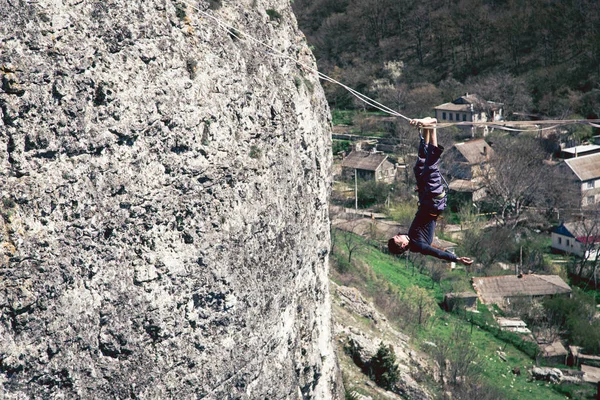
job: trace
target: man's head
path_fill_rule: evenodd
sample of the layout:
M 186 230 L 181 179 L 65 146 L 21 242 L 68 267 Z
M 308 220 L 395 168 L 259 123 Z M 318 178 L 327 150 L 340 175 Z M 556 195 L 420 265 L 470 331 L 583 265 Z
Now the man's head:
M 400 255 L 404 253 L 404 252 L 408 250 L 409 239 L 406 234 L 399 234 L 388 240 L 388 248 L 391 254 Z

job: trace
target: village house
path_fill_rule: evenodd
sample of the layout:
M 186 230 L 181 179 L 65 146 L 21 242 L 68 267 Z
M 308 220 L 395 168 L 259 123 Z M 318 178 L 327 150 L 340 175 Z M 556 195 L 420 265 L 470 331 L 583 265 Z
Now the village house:
M 560 158 L 565 159 L 569 159 L 589 155 L 600 153 L 600 146 L 595 144 L 585 144 L 587 145 L 582 145 L 571 147 L 566 148 L 562 148 L 560 152 Z
M 555 275 L 522 274 L 518 275 L 511 275 L 488 277 L 478 277 L 472 278 L 473 286 L 483 304 L 495 304 L 502 308 L 510 305 L 512 301 L 519 299 L 529 299 L 540 298 L 548 296 L 552 297 L 557 295 L 566 296 L 570 296 L 572 291 L 570 287 L 559 276 Z
M 458 98 L 451 102 L 440 105 L 434 108 L 435 118 L 440 122 L 490 122 L 503 120 L 503 104 L 495 102 L 482 100 L 477 94 L 467 94 Z M 460 126 L 461 128 L 470 132 L 473 137 L 478 128 L 471 126 Z M 487 125 L 479 128 L 483 133 L 485 137 L 489 130 Z
M 342 175 L 347 178 L 356 176 L 361 180 L 374 180 L 380 182 L 390 183 L 394 182 L 397 167 L 388 160 L 388 156 L 380 152 L 372 152 L 354 150 L 342 161 Z
M 552 242 L 551 247 L 554 252 L 573 254 L 582 257 L 589 259 L 592 255 L 595 257 L 600 241 L 600 226 L 591 222 L 580 221 L 560 224 L 551 234 L 551 238 Z
M 443 164 L 447 165 L 451 168 L 443 170 L 449 179 L 449 190 L 460 194 L 464 201 L 475 202 L 486 196 L 482 185 L 483 175 L 483 167 L 493 155 L 493 150 L 484 139 L 476 139 L 461 143 L 457 143 L 448 150 L 444 156 L 444 160 L 449 160 Z
M 582 207 L 594 205 L 600 201 L 600 153 L 565 159 L 558 167 L 572 179 L 575 184 L 575 191 L 574 195 L 578 196 Z
M 444 295 L 443 305 L 446 311 L 452 311 L 458 308 L 463 309 L 471 310 L 472 311 L 477 309 L 477 294 L 473 292 L 460 292 L 456 293 L 452 292 Z

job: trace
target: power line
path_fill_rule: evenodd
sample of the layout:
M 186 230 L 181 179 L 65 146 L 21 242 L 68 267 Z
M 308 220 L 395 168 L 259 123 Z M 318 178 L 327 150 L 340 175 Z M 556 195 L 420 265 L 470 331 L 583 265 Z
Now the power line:
M 339 85 L 361 101 L 370 106 L 383 112 L 406 120 L 411 121 L 412 119 L 406 116 L 336 80 L 317 70 L 317 69 L 281 52 L 270 45 L 254 37 L 239 29 L 227 24 L 215 16 L 184 0 L 183 2 L 202 15 L 214 21 L 229 34 L 241 40 L 242 38 L 239 34 L 264 47 L 270 50 L 272 55 L 284 58 L 292 61 L 298 65 L 314 73 L 322 80 Z M 486 122 L 482 121 L 478 122 L 445 122 L 432 125 L 435 128 L 442 128 L 454 126 L 487 126 L 503 130 L 521 132 L 536 132 L 554 129 L 559 126 L 577 124 L 590 126 L 600 128 L 600 119 L 580 119 L 576 120 L 551 120 L 529 121 L 492 121 Z M 549 124 L 554 126 L 539 128 L 534 125 L 546 125 Z M 528 125 L 527 129 L 514 128 L 520 125 Z

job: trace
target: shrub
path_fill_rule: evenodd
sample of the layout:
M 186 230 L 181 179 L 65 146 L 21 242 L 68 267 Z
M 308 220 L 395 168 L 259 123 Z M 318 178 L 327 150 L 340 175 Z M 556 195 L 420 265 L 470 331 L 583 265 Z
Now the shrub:
M 334 139 L 332 145 L 332 152 L 334 155 L 340 152 L 346 152 L 351 149 L 351 143 L 350 141 L 342 140 L 338 140 Z
M 7 208 L 13 208 L 16 206 L 16 202 L 11 198 L 5 197 L 2 201 L 4 207 Z
M 332 123 L 334 125 L 353 125 L 353 118 L 356 111 L 349 110 L 331 109 Z
M 280 13 L 273 9 L 267 9 L 266 12 L 269 17 L 271 21 L 280 21 L 282 17 L 282 16 Z
M 304 83 L 308 91 L 308 92 L 312 94 L 314 91 L 314 84 L 310 81 L 308 79 L 304 78 Z
M 175 13 L 178 18 L 182 20 L 186 17 L 186 5 L 182 3 L 176 3 L 175 6 Z
M 377 383 L 378 385 L 387 390 L 391 390 L 398 381 L 399 379 L 398 365 L 396 363 L 396 357 L 393 348 L 390 346 L 386 346 L 381 341 L 378 351 L 375 356 L 372 357 L 369 364 L 369 377 Z
M 254 145 L 252 145 L 250 151 L 250 155 L 249 153 L 250 158 L 257 159 L 261 157 L 262 155 L 262 151 L 258 146 Z
M 189 75 L 190 79 L 194 80 L 196 76 L 197 68 L 198 64 L 196 60 L 192 58 L 188 58 L 186 61 L 186 69 Z
M 300 77 L 296 76 L 294 76 L 294 83 L 297 89 L 299 89 L 302 84 L 302 79 Z
M 359 182 L 357 190 L 358 190 L 358 205 L 362 208 L 369 207 L 375 204 L 383 204 L 386 200 L 391 190 L 391 185 L 382 182 L 378 182 L 373 180 Z
M 209 0 L 209 9 L 214 10 L 215 10 L 219 9 L 222 5 L 222 1 L 220 0 Z

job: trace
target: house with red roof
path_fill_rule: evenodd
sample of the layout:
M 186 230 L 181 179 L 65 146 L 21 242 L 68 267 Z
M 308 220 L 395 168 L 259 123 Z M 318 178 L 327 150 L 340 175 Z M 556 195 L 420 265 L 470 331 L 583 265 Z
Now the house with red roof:
M 600 227 L 598 222 L 590 221 L 579 221 L 575 222 L 563 223 L 554 230 L 551 235 L 552 243 L 551 248 L 556 252 L 573 254 L 581 257 L 590 258 L 593 254 L 594 258 L 600 243 Z

